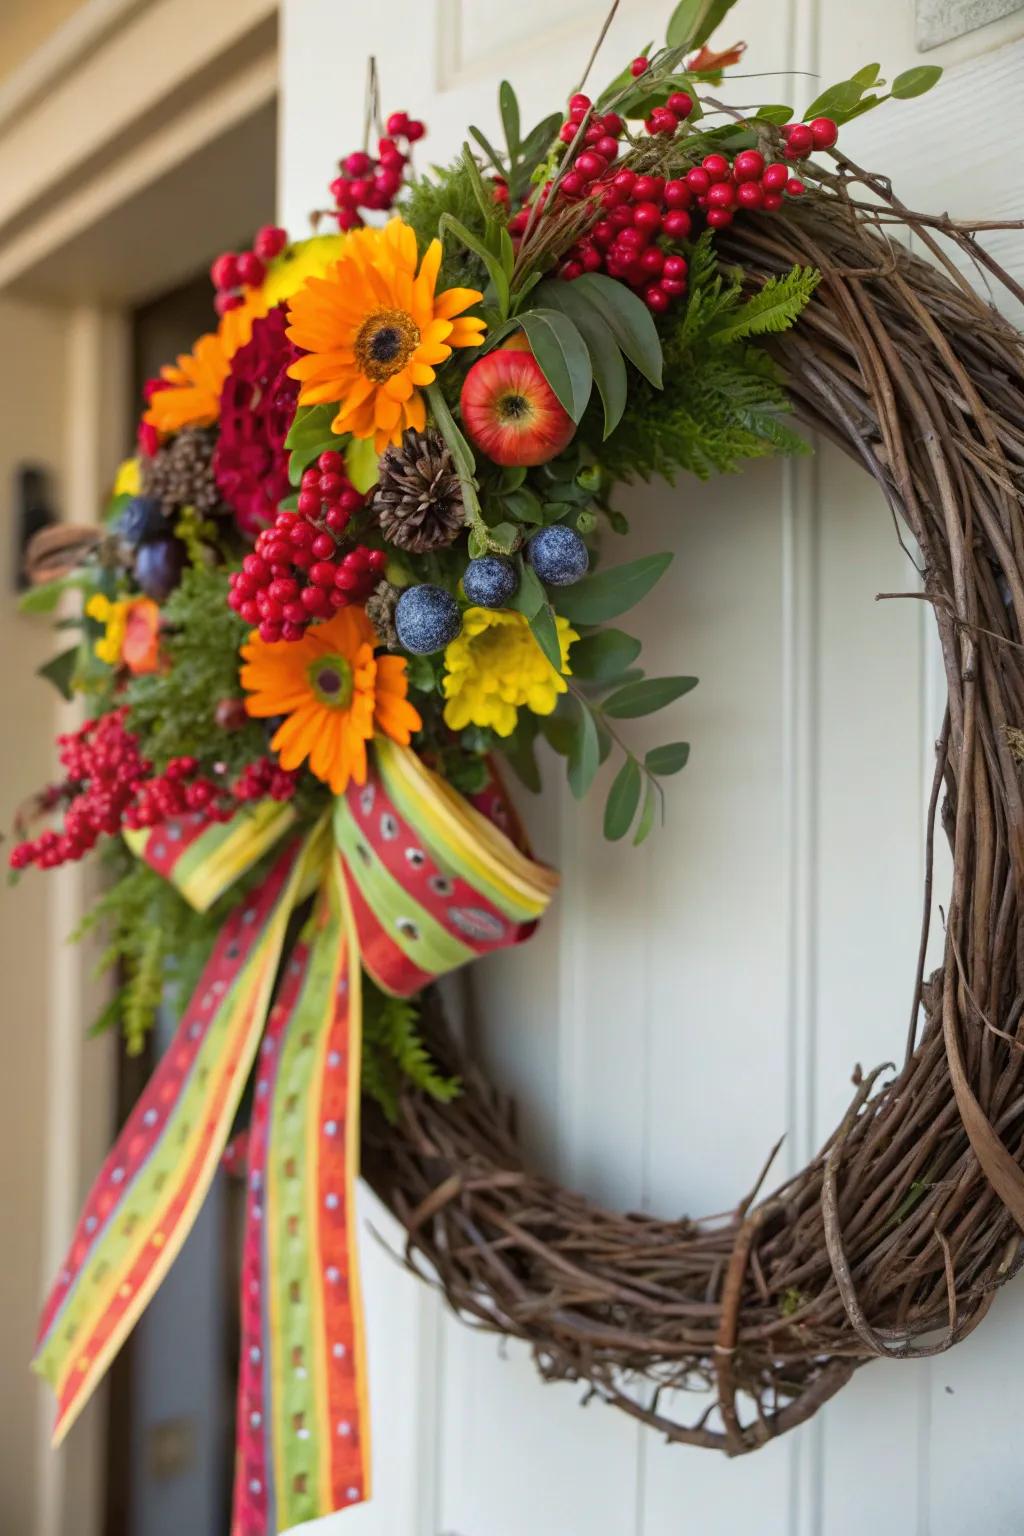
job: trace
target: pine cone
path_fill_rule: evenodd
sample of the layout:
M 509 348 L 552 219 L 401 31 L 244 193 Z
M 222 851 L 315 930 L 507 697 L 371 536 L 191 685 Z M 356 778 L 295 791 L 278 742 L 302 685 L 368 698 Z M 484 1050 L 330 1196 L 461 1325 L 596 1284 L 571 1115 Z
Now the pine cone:
M 212 461 L 216 440 L 213 432 L 200 428 L 185 428 L 173 437 L 150 458 L 143 456 L 141 460 L 141 482 L 143 494 L 159 500 L 166 516 L 171 517 L 185 506 L 192 506 L 201 515 L 210 514 L 222 504 L 212 469 Z
M 389 649 L 398 649 L 398 635 L 394 620 L 395 611 L 400 593 L 398 588 L 386 580 L 381 580 L 365 603 L 365 612 L 373 627 L 379 641 Z
M 383 537 L 394 545 L 416 555 L 447 546 L 457 538 L 465 524 L 462 494 L 454 463 L 440 433 L 431 428 L 422 434 L 408 428 L 403 434 L 401 447 L 390 446 L 381 457 L 379 468 L 380 479 L 372 503 Z

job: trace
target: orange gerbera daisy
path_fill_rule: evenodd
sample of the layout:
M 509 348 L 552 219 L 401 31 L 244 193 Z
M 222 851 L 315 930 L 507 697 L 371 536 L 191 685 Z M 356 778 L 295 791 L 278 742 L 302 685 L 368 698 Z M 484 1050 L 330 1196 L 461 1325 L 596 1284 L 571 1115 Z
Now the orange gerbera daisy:
M 288 337 L 308 355 L 297 360 L 288 372 L 301 383 L 299 404 L 340 403 L 332 430 L 364 439 L 372 437 L 379 453 L 390 443 L 399 444 L 404 427 L 424 430 L 426 408 L 417 390 L 434 382 L 436 366 L 450 357 L 452 349 L 480 345 L 485 322 L 460 315 L 483 297 L 476 289 L 454 288 L 434 294 L 442 253 L 441 241 L 431 241 L 417 273 L 417 244 L 412 228 L 396 217 L 382 229 L 361 229 L 350 234 L 341 256 L 322 278 L 312 278 L 290 299 Z
M 216 332 L 203 335 L 196 342 L 191 353 L 179 355 L 176 364 L 163 366 L 160 375 L 166 386 L 159 389 L 152 395 L 143 420 L 153 426 L 163 435 L 170 435 L 186 427 L 211 426 L 219 417 L 221 392 L 234 354 L 250 340 L 253 320 L 265 311 L 266 305 L 255 294 L 251 299 L 223 314 Z
M 345 790 L 350 778 L 363 785 L 367 770 L 366 744 L 378 730 L 404 746 L 422 723 L 419 714 L 407 699 L 408 683 L 404 658 L 390 655 L 374 656 L 375 633 L 362 608 L 346 607 L 327 622 L 311 626 L 300 641 L 266 643 L 255 632 L 242 648 L 241 684 L 250 693 L 245 710 L 253 717 L 288 716 L 270 742 L 284 769 L 295 769 L 308 757 L 310 770 L 337 795 Z

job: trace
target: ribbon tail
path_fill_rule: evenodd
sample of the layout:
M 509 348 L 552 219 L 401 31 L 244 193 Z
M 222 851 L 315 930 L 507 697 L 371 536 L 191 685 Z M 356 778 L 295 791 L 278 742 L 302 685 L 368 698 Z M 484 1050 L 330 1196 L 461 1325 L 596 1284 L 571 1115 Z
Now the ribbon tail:
M 352 914 L 338 852 L 333 853 L 313 914 L 286 967 L 261 1048 L 249 1140 L 247 1203 L 242 1282 L 242 1327 L 233 1536 L 265 1536 L 362 1501 L 370 1493 L 370 1455 L 363 1320 L 356 1241 L 355 1185 L 358 1168 L 361 1022 L 360 969 Z
M 292 909 L 308 887 L 310 873 L 322 856 L 322 834 L 314 834 L 303 846 L 293 845 L 277 860 L 264 883 L 231 916 L 220 935 L 203 976 L 176 1033 L 108 1157 L 88 1197 L 73 1243 L 43 1312 L 34 1368 L 53 1385 L 59 1402 L 53 1442 L 64 1438 L 163 1278 L 188 1235 L 215 1172 L 255 1055 Z

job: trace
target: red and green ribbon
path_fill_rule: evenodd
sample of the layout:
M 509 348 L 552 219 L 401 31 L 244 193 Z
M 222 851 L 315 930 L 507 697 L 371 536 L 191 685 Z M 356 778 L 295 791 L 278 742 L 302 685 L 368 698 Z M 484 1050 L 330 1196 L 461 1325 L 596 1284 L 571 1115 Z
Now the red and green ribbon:
M 284 839 L 295 823 L 290 811 L 269 803 L 222 826 L 187 817 L 133 837 L 133 848 L 203 910 L 277 843 L 283 843 L 265 878 L 230 915 L 176 1032 L 92 1188 L 41 1321 L 36 1367 L 53 1385 L 58 1401 L 55 1441 L 63 1439 L 181 1249 L 212 1179 L 255 1064 L 255 1083 L 247 1152 L 246 1220 L 241 1283 L 242 1329 L 232 1536 L 265 1536 L 364 1500 L 370 1492 L 369 1418 L 355 1217 L 355 1182 L 358 1169 L 362 969 L 386 992 L 407 997 L 447 971 L 528 936 L 553 895 L 558 878 L 515 844 L 501 825 L 510 814 L 500 792 L 478 810 L 436 776 L 409 749 L 378 741 L 367 781 L 336 800 L 333 818 L 303 838 Z M 313 894 L 313 909 L 297 942 L 285 951 L 290 917 Z

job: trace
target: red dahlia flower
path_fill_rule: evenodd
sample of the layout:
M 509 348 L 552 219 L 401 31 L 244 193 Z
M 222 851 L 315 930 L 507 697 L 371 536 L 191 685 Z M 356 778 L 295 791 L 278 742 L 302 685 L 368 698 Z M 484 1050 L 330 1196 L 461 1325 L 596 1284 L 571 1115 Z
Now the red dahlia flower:
M 301 353 L 285 335 L 287 320 L 284 307 L 275 307 L 264 317 L 254 320 L 250 341 L 235 352 L 221 393 L 219 437 L 213 460 L 214 477 L 223 499 L 233 509 L 240 530 L 252 538 L 273 522 L 279 502 L 290 493 L 285 439 L 295 414 L 299 384 L 287 376 L 287 370 Z

